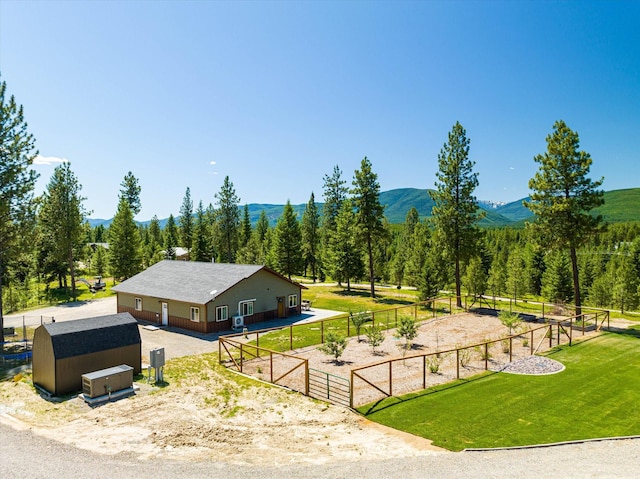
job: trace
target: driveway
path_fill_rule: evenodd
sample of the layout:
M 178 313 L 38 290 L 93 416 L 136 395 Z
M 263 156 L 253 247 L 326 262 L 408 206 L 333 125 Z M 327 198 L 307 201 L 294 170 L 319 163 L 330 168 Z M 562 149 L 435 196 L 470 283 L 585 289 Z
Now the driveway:
M 218 333 L 202 334 L 169 327 L 156 327 L 150 324 L 140 324 L 139 328 L 142 341 L 142 354 L 143 362 L 149 362 L 149 350 L 164 347 L 166 359 L 218 351 Z M 94 300 L 62 304 L 31 311 L 17 315 L 8 315 L 3 318 L 5 327 L 37 326 L 43 322 L 48 323 L 53 319 L 57 322 L 67 321 L 115 314 L 117 310 L 116 296 Z M 283 326 L 294 323 L 314 321 L 344 314 L 343 312 L 313 308 L 303 314 L 283 319 L 278 319 L 252 325 L 247 328 L 252 330 Z M 231 330 L 222 333 L 229 334 Z

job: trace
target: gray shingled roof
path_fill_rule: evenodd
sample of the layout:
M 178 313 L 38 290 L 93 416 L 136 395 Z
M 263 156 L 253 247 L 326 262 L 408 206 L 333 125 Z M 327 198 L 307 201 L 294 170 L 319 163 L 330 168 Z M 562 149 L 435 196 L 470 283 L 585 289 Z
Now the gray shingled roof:
M 253 275 L 266 267 L 259 265 L 253 265 L 165 260 L 151 266 L 142 272 L 112 288 L 113 291 L 198 304 L 206 304 L 217 296 L 241 281 Z
M 119 314 L 46 324 L 42 325 L 51 337 L 55 358 L 62 359 L 141 343 L 140 335 L 137 321 L 128 313 L 117 313 Z

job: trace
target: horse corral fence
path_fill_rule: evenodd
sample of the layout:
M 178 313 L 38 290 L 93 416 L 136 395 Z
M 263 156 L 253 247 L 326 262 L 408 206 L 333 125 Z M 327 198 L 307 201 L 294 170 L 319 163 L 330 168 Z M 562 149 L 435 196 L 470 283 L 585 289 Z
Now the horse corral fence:
M 350 323 L 348 315 L 313 322 L 223 336 L 219 337 L 219 355 L 221 363 L 240 372 L 302 393 L 308 396 L 353 408 L 388 397 L 417 391 L 455 380 L 466 378 L 487 370 L 498 371 L 512 361 L 541 352 L 547 351 L 561 344 L 571 344 L 575 335 L 600 330 L 609 325 L 610 311 L 599 310 L 567 318 L 544 318 L 545 324 L 500 338 L 429 353 L 410 354 L 352 368 L 348 379 L 310 367 L 308 358 L 265 348 L 259 345 L 261 335 L 277 330 L 288 329 L 288 350 L 313 346 L 309 344 L 299 344 L 300 337 L 293 334 L 296 328 L 308 327 L 317 332 L 316 345 L 324 343 L 325 323 L 332 323 L 335 329 L 342 326 L 349 337 L 355 329 Z M 455 310 L 451 298 L 444 298 L 371 313 L 371 324 L 390 329 L 397 326 L 399 316 L 409 310 L 416 321 L 426 320 L 437 316 L 448 307 L 449 315 Z M 249 344 L 243 340 L 251 340 L 256 344 Z

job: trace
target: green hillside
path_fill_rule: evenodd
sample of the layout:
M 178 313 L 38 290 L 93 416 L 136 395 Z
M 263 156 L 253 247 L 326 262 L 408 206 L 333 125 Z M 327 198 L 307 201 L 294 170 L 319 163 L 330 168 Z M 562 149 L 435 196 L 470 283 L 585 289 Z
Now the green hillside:
M 380 193 L 380 201 L 385 207 L 385 215 L 390 224 L 403 224 L 408 211 L 413 207 L 417 209 L 421 218 L 427 218 L 431 216 L 431 210 L 434 204 L 427 189 L 407 188 L 386 191 Z M 640 188 L 634 188 L 604 192 L 605 204 L 593 212 L 603 216 L 604 220 L 611 223 L 633 221 L 640 221 Z M 522 227 L 524 221 L 533 219 L 530 211 L 522 203 L 524 198 L 495 208 L 483 207 L 486 217 L 478 223 L 483 227 L 496 227 L 507 226 Z M 274 226 L 284 210 L 284 205 L 264 204 L 249 204 L 248 207 L 251 224 L 255 224 L 260 216 L 261 212 L 265 211 L 270 224 Z M 306 204 L 291 205 L 301 221 Z M 89 219 L 91 227 L 102 223 L 106 229 L 112 220 Z M 323 203 L 316 203 L 318 209 L 321 214 Z M 166 223 L 166 219 L 162 219 L 159 224 L 162 228 Z M 140 223 L 148 225 L 149 221 Z M 245 205 L 239 205 L 242 210 Z
M 631 189 L 615 190 L 604 193 L 605 205 L 594 210 L 594 214 L 598 214 L 602 215 L 605 221 L 611 223 L 633 221 L 640 221 L 640 188 L 633 188 Z

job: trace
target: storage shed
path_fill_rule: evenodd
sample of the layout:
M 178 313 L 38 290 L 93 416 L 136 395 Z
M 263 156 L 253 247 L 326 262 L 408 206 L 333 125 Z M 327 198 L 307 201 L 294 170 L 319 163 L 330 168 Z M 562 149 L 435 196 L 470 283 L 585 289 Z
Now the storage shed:
M 132 367 L 134 375 L 141 372 L 141 340 L 137 321 L 128 313 L 117 313 L 119 314 L 42 325 L 35 330 L 33 344 L 33 383 L 56 396 L 58 396 L 82 390 L 82 375 L 91 372 L 124 364 Z

